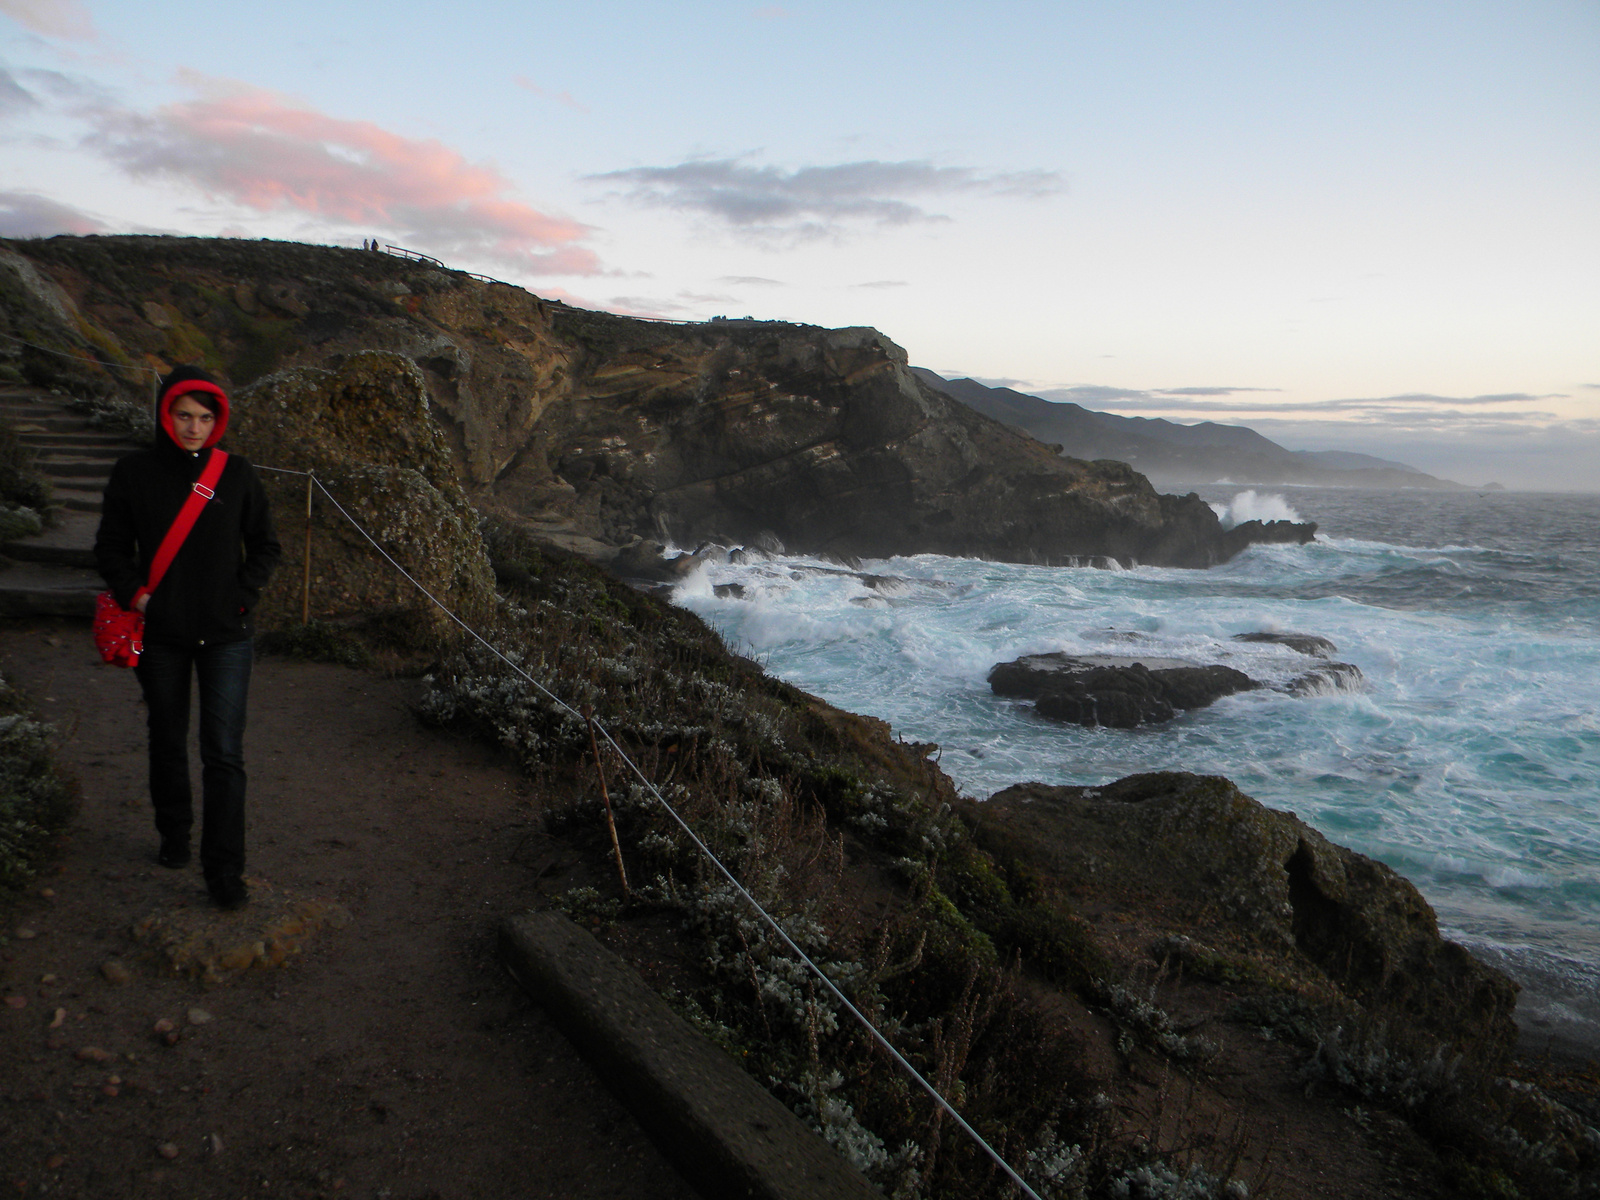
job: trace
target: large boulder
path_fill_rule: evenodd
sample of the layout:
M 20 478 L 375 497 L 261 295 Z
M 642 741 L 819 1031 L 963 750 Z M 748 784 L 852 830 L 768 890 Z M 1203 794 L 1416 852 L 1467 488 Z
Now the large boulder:
M 1165 771 L 1133 776 L 1102 787 L 1053 787 L 1035 783 L 1016 785 L 967 810 L 980 844 L 1006 861 L 1021 862 L 1068 895 L 1084 895 L 1122 931 L 1136 924 L 1148 938 L 1187 934 L 1224 945 L 1241 945 L 1283 964 L 1290 976 L 1312 971 L 1377 1016 L 1492 1064 L 1506 1057 L 1515 1040 L 1516 983 L 1440 936 L 1434 912 L 1412 884 L 1380 862 L 1330 842 L 1291 813 L 1268 809 L 1223 778 Z
M 474 511 L 457 479 L 455 461 L 429 409 L 429 393 L 421 372 L 411 360 L 391 353 L 368 352 L 351 355 L 330 369 L 299 367 L 272 375 L 235 395 L 227 442 L 260 466 L 286 553 L 277 577 L 264 595 L 258 618 L 264 628 L 282 627 L 301 620 L 307 532 L 307 471 L 327 490 L 312 491 L 310 616 L 314 617 L 388 616 L 431 637 L 456 631 L 454 623 L 419 590 L 418 584 L 467 621 L 481 621 L 494 607 L 494 581 Z
M 1173 719 L 1178 711 L 1203 707 L 1224 696 L 1261 686 L 1242 672 L 1222 665 L 1202 665 L 1179 659 L 1109 655 L 1076 656 L 1058 652 L 1024 657 L 995 666 L 987 679 L 996 695 L 1032 699 L 1041 716 L 1082 725 L 1126 728 Z

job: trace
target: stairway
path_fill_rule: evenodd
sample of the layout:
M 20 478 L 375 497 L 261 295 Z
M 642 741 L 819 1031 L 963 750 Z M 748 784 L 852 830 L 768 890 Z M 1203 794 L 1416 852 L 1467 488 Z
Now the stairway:
M 115 460 L 141 447 L 126 435 L 93 428 L 83 414 L 71 410 L 63 397 L 35 388 L 11 387 L 0 389 L 0 418 L 15 428 L 21 442 L 35 451 L 38 470 L 53 484 L 53 526 L 35 537 L 16 539 L 0 545 L 0 555 L 10 562 L 0 569 L 0 616 L 91 616 L 94 596 L 105 587 L 94 567 L 92 550 L 103 491 Z

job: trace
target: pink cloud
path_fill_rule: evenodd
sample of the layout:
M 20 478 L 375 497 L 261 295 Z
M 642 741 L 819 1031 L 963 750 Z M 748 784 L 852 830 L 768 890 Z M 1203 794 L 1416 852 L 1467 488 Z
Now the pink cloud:
M 592 274 L 600 270 L 595 254 L 581 243 L 590 230 L 578 222 L 545 214 L 514 198 L 515 185 L 491 165 L 472 163 L 442 141 L 405 138 L 371 122 L 337 118 L 294 103 L 279 94 L 245 85 L 215 81 L 190 73 L 184 79 L 202 93 L 197 99 L 164 107 L 153 115 L 103 109 L 92 143 L 133 175 L 175 178 L 258 211 L 294 210 L 381 235 L 436 255 L 488 257 L 533 273 Z
M 0 0 L 0 11 L 35 32 L 46 36 L 78 40 L 93 40 L 97 35 L 90 15 L 82 0 Z
M 552 98 L 564 105 L 580 112 L 587 113 L 589 109 L 579 102 L 567 91 L 553 92 L 536 84 L 523 75 L 513 76 L 513 81 L 516 86 L 537 96 Z

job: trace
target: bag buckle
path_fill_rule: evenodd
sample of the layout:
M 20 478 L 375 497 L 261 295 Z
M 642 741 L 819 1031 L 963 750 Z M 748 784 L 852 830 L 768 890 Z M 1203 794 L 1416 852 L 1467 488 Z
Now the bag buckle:
M 194 491 L 199 494 L 207 501 L 214 499 L 215 493 L 212 489 L 196 481 L 192 486 Z

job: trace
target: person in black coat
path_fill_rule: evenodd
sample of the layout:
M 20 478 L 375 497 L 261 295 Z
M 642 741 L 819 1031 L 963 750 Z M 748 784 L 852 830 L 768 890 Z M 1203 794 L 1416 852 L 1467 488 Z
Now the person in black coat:
M 153 557 L 226 430 L 230 406 L 224 390 L 202 370 L 181 366 L 160 380 L 155 445 L 119 460 L 106 487 L 94 553 L 101 574 L 120 605 L 144 613 L 143 650 L 135 669 L 148 711 L 150 789 L 160 841 L 158 862 L 174 869 L 188 864 L 193 817 L 187 748 L 192 677 L 198 681 L 202 797 L 201 867 L 212 898 L 223 908 L 241 908 L 249 898 L 244 880 L 246 775 L 242 756 L 247 694 L 254 654 L 251 613 L 282 552 L 256 469 L 243 457 L 230 454 L 211 495 L 153 594 L 145 588 Z

